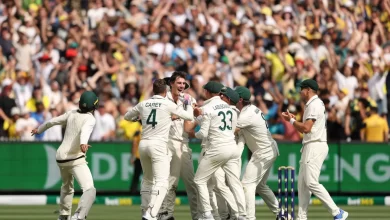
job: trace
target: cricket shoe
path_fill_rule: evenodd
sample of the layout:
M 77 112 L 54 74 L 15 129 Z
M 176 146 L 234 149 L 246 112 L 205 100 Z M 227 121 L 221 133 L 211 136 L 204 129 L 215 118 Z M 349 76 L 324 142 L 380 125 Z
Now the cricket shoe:
M 167 211 L 163 212 L 158 215 L 158 220 L 174 220 L 174 217 L 169 215 Z
M 60 215 L 57 220 L 71 220 L 71 217 L 67 215 Z
M 80 214 L 76 212 L 76 214 L 75 212 L 71 219 L 72 220 L 85 220 L 86 218 L 87 217 L 83 218 L 79 218 L 78 214 L 79 215 Z
M 246 216 L 240 216 L 236 219 L 239 220 L 246 220 Z
M 212 214 L 210 212 L 209 214 L 203 213 L 202 216 L 197 220 L 215 220 Z
M 334 220 L 343 220 L 347 219 L 348 215 L 348 212 L 344 211 L 345 210 L 340 209 L 340 213 L 338 215 L 334 216 Z
M 203 213 L 201 217 L 200 216 L 199 220 L 215 220 L 212 214 L 211 213 L 209 214 Z

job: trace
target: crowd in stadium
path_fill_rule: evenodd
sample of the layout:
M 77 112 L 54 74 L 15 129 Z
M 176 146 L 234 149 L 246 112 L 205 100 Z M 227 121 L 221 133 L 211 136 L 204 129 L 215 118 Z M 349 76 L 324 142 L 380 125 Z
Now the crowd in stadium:
M 58 141 L 62 139 L 62 127 L 55 128 L 35 137 L 30 134 L 31 130 L 52 117 L 77 108 L 80 95 L 84 90 L 93 90 L 100 96 L 100 107 L 95 113 L 97 123 L 91 139 L 95 141 L 130 140 L 138 133 L 141 126 L 138 122 L 126 122 L 123 117 L 129 108 L 152 95 L 152 83 L 154 79 L 169 77 L 174 70 L 185 71 L 190 88 L 186 91 L 202 105 L 202 85 L 211 80 L 218 81 L 229 87 L 246 86 L 252 91 L 252 102 L 264 112 L 271 132 L 276 140 L 300 141 L 301 136 L 290 124 L 281 119 L 281 112 L 287 109 L 298 116 L 299 121 L 305 104 L 300 101 L 298 83 L 305 79 L 312 78 L 318 82 L 320 88 L 319 95 L 326 105 L 328 133 L 329 140 L 361 140 L 379 142 L 387 141 L 390 79 L 390 0 L 177 0 L 5 0 L 0 2 L 0 91 L 0 137 L 9 139 Z

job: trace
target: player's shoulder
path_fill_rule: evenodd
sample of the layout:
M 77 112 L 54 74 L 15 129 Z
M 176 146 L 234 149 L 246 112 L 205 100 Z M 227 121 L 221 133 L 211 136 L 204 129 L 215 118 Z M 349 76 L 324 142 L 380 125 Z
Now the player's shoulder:
M 95 115 L 96 114 L 91 112 L 83 113 L 79 111 L 81 110 L 72 110 L 65 113 L 66 115 L 67 113 L 68 118 L 70 117 L 74 117 L 79 118 L 83 120 L 87 119 L 89 121 L 96 121 Z
M 73 109 L 75 110 L 70 110 L 64 113 L 67 114 L 74 114 L 79 113 L 79 109 Z
M 315 98 L 310 101 L 306 104 L 306 107 L 307 109 L 312 108 L 317 109 L 323 107 L 325 107 L 324 102 L 318 97 L 316 98 Z
M 235 106 L 234 105 L 230 105 L 230 106 L 232 109 L 237 115 L 240 114 L 240 110 Z
M 73 116 L 77 116 L 81 114 L 82 114 L 79 109 L 74 109 L 76 110 L 70 110 L 64 113 L 64 115 L 68 117 Z
M 241 115 L 246 115 L 250 114 L 248 115 L 254 114 L 261 113 L 261 110 L 254 105 L 250 104 L 251 105 L 244 106 L 241 111 L 240 114 L 240 115 L 243 114 Z

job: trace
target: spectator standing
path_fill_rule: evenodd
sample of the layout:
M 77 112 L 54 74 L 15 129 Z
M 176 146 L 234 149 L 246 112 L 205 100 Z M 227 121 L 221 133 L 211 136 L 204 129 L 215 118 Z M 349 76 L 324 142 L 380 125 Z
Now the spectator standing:
M 370 116 L 364 119 L 363 124 L 363 128 L 360 130 L 361 140 L 367 142 L 388 142 L 388 138 L 389 128 L 387 121 L 383 118 L 378 115 L 378 107 L 374 100 L 370 104 L 369 108 Z
M 44 123 L 47 120 L 46 115 L 48 114 L 45 110 L 44 104 L 40 101 L 38 101 L 35 103 L 36 109 L 36 111 L 31 113 L 30 116 L 38 122 L 38 125 L 40 125 Z M 43 140 L 45 133 L 43 133 L 35 135 L 36 140 Z
M 107 141 L 112 140 L 115 136 L 115 121 L 113 116 L 107 112 L 105 108 L 105 104 L 101 102 L 96 112 L 95 110 L 96 125 L 93 131 L 91 136 L 91 140 L 96 141 Z
M 134 171 L 132 180 L 130 188 L 130 193 L 134 193 L 135 194 L 139 192 L 139 179 L 142 173 L 142 169 L 139 152 L 138 147 L 139 149 L 139 144 L 141 139 L 142 127 L 140 127 L 140 128 L 134 135 L 132 139 L 131 159 L 130 163 L 134 166 Z M 140 121 L 138 121 L 134 123 L 137 123 L 141 125 Z
M 58 125 L 51 127 L 51 129 L 46 130 L 43 134 L 43 141 L 61 141 L 63 136 L 62 133 L 62 126 Z M 47 119 L 44 120 L 49 120 L 58 116 L 59 116 L 58 111 L 56 108 L 51 108 L 49 113 L 47 113 Z
M 8 135 L 7 128 L 8 130 L 9 124 L 12 121 L 11 116 L 12 118 L 11 112 L 12 108 L 16 107 L 15 98 L 14 100 L 11 96 L 12 90 L 12 85 L 9 85 L 2 88 L 0 99 L 0 137 L 7 137 Z
M 31 130 L 36 128 L 39 124 L 34 118 L 30 117 L 30 114 L 28 110 L 27 109 L 23 109 L 22 111 L 21 109 L 21 115 L 22 117 L 17 120 L 16 123 L 16 131 L 18 135 L 19 135 L 22 141 L 34 141 L 36 137 L 32 136 L 31 135 Z
M 12 119 L 10 123 L 9 121 L 8 134 L 10 139 L 13 140 L 19 140 L 20 138 L 16 131 L 16 123 L 17 121 L 20 117 L 21 112 L 19 108 L 18 107 L 14 107 L 11 109 L 11 113 Z
M 32 57 L 34 53 L 33 47 L 29 44 L 26 27 L 22 26 L 18 29 L 18 35 L 14 34 L 15 37 L 18 36 L 18 40 L 14 39 L 13 41 L 13 45 L 15 49 L 15 57 L 17 62 L 16 65 L 20 70 L 25 71 L 27 72 L 31 70 L 32 66 Z

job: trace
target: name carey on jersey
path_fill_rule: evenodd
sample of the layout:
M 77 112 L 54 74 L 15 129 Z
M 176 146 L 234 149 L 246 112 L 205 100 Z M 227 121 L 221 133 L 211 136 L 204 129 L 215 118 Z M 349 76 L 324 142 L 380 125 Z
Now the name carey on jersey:
M 213 106 L 213 110 L 217 110 L 222 109 L 230 108 L 230 106 L 226 104 L 221 104 Z
M 158 108 L 160 108 L 162 103 L 148 103 L 148 101 L 145 105 L 145 107 Z

